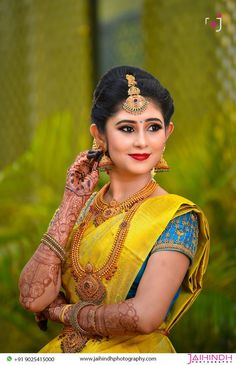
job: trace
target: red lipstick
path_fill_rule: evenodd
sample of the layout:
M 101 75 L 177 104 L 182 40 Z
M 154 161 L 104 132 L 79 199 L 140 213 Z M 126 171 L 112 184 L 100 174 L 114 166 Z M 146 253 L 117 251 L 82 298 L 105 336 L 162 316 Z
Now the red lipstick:
M 143 153 L 145 154 L 129 154 L 129 156 L 137 160 L 141 160 L 139 161 L 145 160 L 151 155 L 149 154 Z

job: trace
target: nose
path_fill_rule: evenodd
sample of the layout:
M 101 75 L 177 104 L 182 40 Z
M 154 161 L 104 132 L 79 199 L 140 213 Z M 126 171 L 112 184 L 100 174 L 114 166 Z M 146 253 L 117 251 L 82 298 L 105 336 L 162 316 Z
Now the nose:
M 142 129 L 140 129 L 135 135 L 134 146 L 137 147 L 143 148 L 147 146 L 147 137 L 145 135 L 145 131 Z

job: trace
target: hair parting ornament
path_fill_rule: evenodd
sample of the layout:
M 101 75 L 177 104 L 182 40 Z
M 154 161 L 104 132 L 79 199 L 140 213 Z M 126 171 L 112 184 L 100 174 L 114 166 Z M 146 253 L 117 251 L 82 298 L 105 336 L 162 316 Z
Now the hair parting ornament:
M 124 109 L 128 112 L 135 115 L 140 114 L 147 108 L 148 102 L 141 94 L 140 96 L 140 90 L 137 86 L 136 87 L 137 83 L 134 76 L 129 74 L 126 74 L 126 78 L 128 81 L 128 97 L 123 104 L 123 109 Z

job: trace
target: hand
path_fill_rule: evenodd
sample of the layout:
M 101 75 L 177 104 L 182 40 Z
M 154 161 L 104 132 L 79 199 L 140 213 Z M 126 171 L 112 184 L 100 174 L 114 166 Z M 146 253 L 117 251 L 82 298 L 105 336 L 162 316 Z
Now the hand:
M 47 330 L 47 325 L 48 319 L 44 316 L 43 312 L 38 312 L 34 314 L 35 316 L 35 320 L 37 324 L 40 329 L 40 330 L 45 331 Z
M 99 178 L 98 163 L 102 156 L 102 151 L 98 150 L 99 151 L 85 151 L 80 153 L 77 157 L 75 161 L 72 165 L 68 170 L 67 173 L 66 186 L 66 190 L 72 192 L 78 196 L 89 196 L 92 194 L 93 190 L 97 183 Z
M 57 297 L 50 305 L 46 307 L 43 311 L 35 313 L 35 320 L 38 326 L 42 331 L 46 331 L 47 329 L 47 321 L 50 320 L 58 322 L 60 322 L 59 318 L 61 310 L 66 303 L 66 299 L 64 293 L 60 291 Z

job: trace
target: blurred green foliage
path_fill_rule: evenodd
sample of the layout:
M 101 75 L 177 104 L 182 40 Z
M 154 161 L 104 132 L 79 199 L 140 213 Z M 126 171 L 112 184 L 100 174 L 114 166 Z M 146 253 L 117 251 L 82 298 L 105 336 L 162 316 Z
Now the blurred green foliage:
M 20 305 L 18 301 L 19 295 L 17 285 L 20 272 L 38 245 L 42 235 L 46 228 L 55 210 L 58 206 L 63 192 L 66 170 L 76 157 L 76 152 L 71 144 L 73 129 L 72 119 L 69 113 L 54 115 L 39 125 L 30 147 L 18 160 L 1 172 L 0 181 L 1 208 L 0 215 L 0 269 L 1 289 L 0 308 L 1 324 L 5 330 L 1 331 L 0 352 L 37 352 L 40 348 L 56 331 L 57 327 L 50 329 L 48 333 L 42 333 L 36 326 L 32 313 L 27 313 Z

